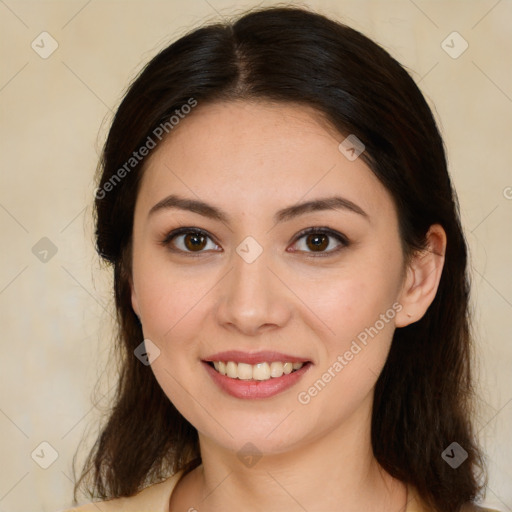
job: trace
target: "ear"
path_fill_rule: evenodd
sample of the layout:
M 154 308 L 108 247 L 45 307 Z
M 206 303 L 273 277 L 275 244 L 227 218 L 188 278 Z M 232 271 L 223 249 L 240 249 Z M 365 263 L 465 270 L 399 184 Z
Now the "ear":
M 132 307 L 136 315 L 140 318 L 140 312 L 137 297 L 133 283 L 133 281 L 131 277 L 130 277 L 129 281 L 131 292 L 131 299 Z
M 404 327 L 421 319 L 434 299 L 438 288 L 445 260 L 446 240 L 446 234 L 441 225 L 435 224 L 430 227 L 426 236 L 427 240 L 427 249 L 416 253 L 413 257 L 407 269 L 403 285 L 398 301 L 402 305 L 402 309 L 396 314 L 395 321 L 395 327 Z

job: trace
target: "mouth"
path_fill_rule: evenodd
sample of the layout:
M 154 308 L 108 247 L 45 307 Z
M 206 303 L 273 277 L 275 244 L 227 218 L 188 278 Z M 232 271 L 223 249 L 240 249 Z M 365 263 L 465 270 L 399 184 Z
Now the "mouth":
M 229 378 L 250 381 L 265 381 L 282 377 L 284 375 L 288 375 L 299 370 L 310 362 L 296 362 L 288 361 L 284 362 L 276 361 L 251 364 L 233 361 L 204 361 L 218 373 Z
M 264 361 L 253 364 L 231 361 L 223 361 L 219 360 L 211 361 L 201 360 L 203 366 L 218 389 L 226 394 L 239 399 L 267 399 L 279 394 L 293 387 L 300 381 L 313 365 L 312 361 Z

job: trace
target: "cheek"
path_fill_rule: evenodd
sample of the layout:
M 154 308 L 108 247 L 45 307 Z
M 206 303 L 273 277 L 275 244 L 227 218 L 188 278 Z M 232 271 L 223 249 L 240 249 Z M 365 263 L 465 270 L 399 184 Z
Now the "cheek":
M 354 409 L 373 387 L 387 358 L 394 330 L 394 318 L 400 306 L 395 302 L 400 261 L 394 254 L 393 259 L 373 260 L 372 264 L 364 257 L 359 257 L 357 263 L 340 268 L 336 279 L 326 279 L 313 283 L 310 280 L 307 286 L 308 308 L 316 314 L 310 317 L 315 324 L 314 330 L 318 333 L 321 325 L 325 325 L 321 348 L 323 352 L 320 363 L 302 389 L 307 395 L 305 401 L 311 399 L 319 409 L 319 413 L 335 417 L 342 411 L 346 412 Z M 341 402 L 345 405 L 338 410 L 334 409 L 324 410 L 324 405 Z M 389 261 L 396 261 L 398 265 L 390 265 Z M 314 387 L 309 395 L 308 389 L 310 385 Z M 305 286 L 299 293 L 305 293 Z
M 345 266 L 336 271 L 336 275 L 326 274 L 324 278 L 312 280 L 303 277 L 296 282 L 298 286 L 294 288 L 305 304 L 304 317 L 306 317 L 306 308 L 310 311 L 308 315 L 315 324 L 317 333 L 320 325 L 324 325 L 327 340 L 330 346 L 329 350 L 340 350 L 353 339 L 378 322 L 377 329 L 389 332 L 393 327 L 392 322 L 385 322 L 385 326 L 378 320 L 391 308 L 396 298 L 398 268 L 375 264 L 366 264 L 361 257 L 357 264 Z M 390 310 L 388 317 L 393 315 L 394 311 Z
M 201 310 L 205 296 L 215 283 L 214 275 L 206 270 L 199 271 L 191 266 L 187 268 L 169 264 L 164 257 L 147 251 L 147 254 L 141 253 L 138 261 L 134 261 L 134 278 L 138 302 L 144 321 L 144 334 L 149 338 L 153 337 L 163 342 L 169 339 L 182 339 L 184 336 L 177 336 L 175 332 L 185 329 L 189 333 L 194 323 L 191 319 L 198 315 Z
M 388 356 L 394 330 L 393 319 L 396 311 L 386 301 L 368 297 L 363 301 L 364 293 L 357 298 L 353 296 L 337 300 L 337 307 L 328 310 L 331 314 L 328 321 L 335 335 L 324 338 L 323 355 L 318 365 L 297 391 L 296 399 L 301 408 L 305 418 L 321 418 L 325 428 L 348 420 L 370 396 Z
M 324 355 L 319 373 L 330 372 L 324 379 L 330 381 L 329 375 L 336 374 L 338 385 L 334 384 L 333 388 L 338 387 L 346 397 L 355 396 L 359 390 L 363 392 L 373 385 L 384 364 L 388 354 L 394 330 L 393 319 L 396 313 L 392 297 L 376 287 L 366 285 L 360 281 L 344 282 L 344 286 L 333 286 L 327 295 L 319 314 L 330 327 L 331 335 L 324 338 Z

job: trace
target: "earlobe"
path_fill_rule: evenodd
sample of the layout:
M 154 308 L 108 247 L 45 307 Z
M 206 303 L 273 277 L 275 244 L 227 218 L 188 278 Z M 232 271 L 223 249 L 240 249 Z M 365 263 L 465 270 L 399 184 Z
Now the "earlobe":
M 435 298 L 440 281 L 444 264 L 446 245 L 446 233 L 440 224 L 433 224 L 426 235 L 427 241 L 427 249 L 414 255 L 407 270 L 406 276 L 399 301 L 403 309 L 395 316 L 395 327 L 404 327 L 421 319 Z

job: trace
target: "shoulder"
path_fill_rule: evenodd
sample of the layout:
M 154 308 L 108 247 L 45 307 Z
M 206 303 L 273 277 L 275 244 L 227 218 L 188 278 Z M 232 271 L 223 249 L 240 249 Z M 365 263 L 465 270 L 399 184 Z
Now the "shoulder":
M 61 511 L 62 512 L 98 512 L 99 509 L 102 512 L 167 512 L 171 495 L 175 487 L 183 472 L 184 471 L 180 471 L 163 481 L 145 488 L 134 496 L 118 498 L 110 500 L 90 503 L 74 508 Z

